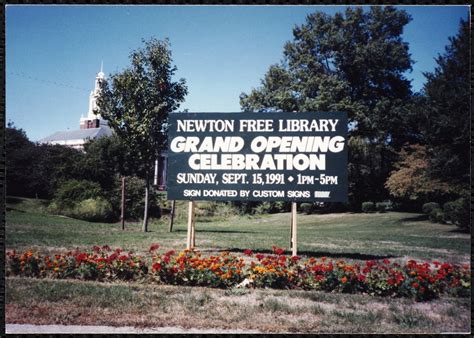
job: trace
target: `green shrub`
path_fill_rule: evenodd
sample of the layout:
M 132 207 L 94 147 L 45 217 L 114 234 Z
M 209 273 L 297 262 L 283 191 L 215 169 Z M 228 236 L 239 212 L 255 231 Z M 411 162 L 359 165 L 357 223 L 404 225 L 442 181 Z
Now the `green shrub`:
M 445 203 L 443 206 L 443 210 L 445 218 L 444 217 L 445 221 L 450 222 L 454 224 L 463 229 L 470 229 L 470 204 L 468 198 L 460 198 L 454 201 Z
M 253 209 L 255 214 L 267 214 L 271 212 L 272 208 L 272 206 L 270 202 L 265 201 L 260 204 Z
M 48 206 L 47 211 L 52 214 L 56 214 L 78 219 L 89 221 L 106 222 L 115 220 L 113 209 L 111 203 L 103 198 L 99 197 L 97 198 L 91 198 L 78 202 L 73 206 L 62 206 L 55 202 L 54 201 Z
M 280 213 L 284 212 L 289 211 L 289 207 L 290 203 L 289 202 L 279 201 L 275 201 L 277 202 L 273 202 L 273 208 L 275 213 Z
M 422 208 L 422 212 L 426 214 L 430 214 L 433 209 L 440 209 L 440 205 L 438 203 L 434 202 L 431 202 L 423 204 Z
M 367 213 L 373 212 L 375 209 L 375 204 L 372 202 L 363 202 L 361 206 L 361 208 L 362 212 Z
M 432 209 L 429 215 L 429 219 L 433 222 L 438 223 L 443 223 L 444 221 L 444 214 L 443 210 L 439 208 L 434 208 L 436 209 Z
M 238 210 L 229 203 L 224 202 L 210 201 L 200 201 L 197 205 L 195 212 L 196 216 L 209 217 L 227 217 L 232 216 L 238 214 Z
M 313 211 L 313 205 L 310 203 L 302 203 L 300 206 L 300 210 L 306 214 L 308 215 L 312 213 Z
M 213 216 L 220 217 L 228 217 L 233 216 L 238 214 L 238 210 L 232 206 L 232 204 L 222 202 L 224 203 L 219 203 L 215 211 Z
M 383 212 L 381 213 L 388 211 L 387 208 L 387 203 L 385 202 L 377 202 L 375 205 L 375 210 L 378 212 Z
M 111 204 L 106 200 L 102 198 L 97 198 L 95 199 L 92 198 L 81 201 L 72 209 L 72 217 L 79 219 L 90 221 L 110 221 L 113 216 L 113 212 Z
M 59 208 L 71 208 L 75 206 L 78 202 L 88 199 L 93 198 L 103 197 L 103 193 L 101 188 L 98 183 L 85 180 L 68 180 L 61 183 L 55 193 L 54 198 L 54 203 L 56 203 Z

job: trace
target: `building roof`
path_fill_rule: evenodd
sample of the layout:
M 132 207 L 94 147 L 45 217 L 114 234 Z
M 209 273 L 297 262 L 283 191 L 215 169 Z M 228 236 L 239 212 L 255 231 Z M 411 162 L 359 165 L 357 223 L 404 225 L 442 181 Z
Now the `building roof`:
M 104 136 L 112 136 L 112 130 L 107 126 L 102 126 L 98 128 L 80 129 L 79 130 L 63 131 L 57 132 L 51 135 L 46 137 L 39 140 L 39 143 L 48 143 L 56 141 L 78 140 L 83 139 L 93 139 L 98 138 Z

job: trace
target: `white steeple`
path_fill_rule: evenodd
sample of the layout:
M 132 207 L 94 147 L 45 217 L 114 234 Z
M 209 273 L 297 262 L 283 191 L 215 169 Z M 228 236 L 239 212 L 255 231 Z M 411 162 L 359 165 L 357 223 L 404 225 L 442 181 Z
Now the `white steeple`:
M 103 62 L 101 62 L 101 66 L 100 71 L 96 74 L 95 85 L 94 90 L 90 92 L 89 99 L 88 113 L 86 117 L 81 117 L 80 124 L 83 125 L 89 121 L 95 120 L 99 119 L 99 125 L 107 125 L 107 121 L 103 120 L 99 114 L 94 113 L 97 109 L 97 99 L 100 95 L 101 90 L 100 87 L 100 82 L 105 80 L 105 74 L 103 71 Z

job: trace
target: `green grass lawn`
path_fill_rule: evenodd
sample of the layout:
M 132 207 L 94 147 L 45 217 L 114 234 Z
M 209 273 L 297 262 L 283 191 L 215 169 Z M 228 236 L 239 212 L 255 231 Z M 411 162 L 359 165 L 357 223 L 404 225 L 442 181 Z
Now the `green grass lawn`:
M 430 222 L 423 215 L 410 213 L 390 212 L 391 213 L 307 215 L 298 214 L 298 249 L 300 255 L 343 257 L 350 259 L 376 259 L 388 257 L 394 258 L 439 259 L 454 262 L 468 262 L 470 251 L 470 235 L 458 232 L 455 226 Z M 95 245 L 108 245 L 112 247 L 120 247 L 126 250 L 146 251 L 152 243 L 158 243 L 166 249 L 184 249 L 186 241 L 186 225 L 184 220 L 179 218 L 172 232 L 168 232 L 167 219 L 151 221 L 149 233 L 142 233 L 140 223 L 127 223 L 125 232 L 121 230 L 120 224 L 93 223 L 57 216 L 14 209 L 6 214 L 6 249 L 24 250 L 32 247 L 41 251 L 61 250 L 78 248 L 87 249 Z M 241 251 L 247 248 L 263 252 L 270 251 L 272 244 L 289 249 L 290 223 L 290 213 L 283 213 L 260 216 L 233 216 L 226 218 L 197 218 L 196 229 L 196 247 L 201 250 L 222 250 Z M 185 211 L 186 206 L 182 204 L 177 207 Z
M 466 332 L 470 330 L 469 299 L 444 297 L 434 301 L 418 303 L 410 299 L 390 299 L 365 295 L 331 294 L 321 292 L 290 290 L 255 290 L 241 289 L 221 290 L 193 287 L 115 283 L 110 284 L 69 280 L 42 280 L 8 277 L 6 283 L 6 323 L 123 325 L 146 326 L 177 326 L 201 328 L 255 329 L 265 332 L 372 332 L 415 333 Z M 317 257 L 324 256 L 349 260 L 381 259 L 388 257 L 392 260 L 406 261 L 407 259 L 448 261 L 454 263 L 470 263 L 470 235 L 458 232 L 456 226 L 431 223 L 421 214 L 391 212 L 389 213 L 308 215 L 298 214 L 298 246 L 300 255 Z M 147 251 L 151 243 L 160 243 L 163 249 L 184 250 L 186 241 L 186 203 L 178 203 L 178 217 L 172 233 L 168 232 L 167 218 L 152 220 L 148 234 L 141 232 L 141 223 L 127 223 L 125 232 L 121 230 L 120 224 L 93 223 L 45 214 L 44 201 L 20 200 L 13 203 L 9 200 L 6 218 L 6 249 L 24 250 L 32 248 L 40 252 L 61 252 L 76 248 L 89 249 L 94 245 L 107 245 L 140 252 Z M 290 213 L 260 216 L 198 217 L 196 225 L 196 247 L 205 252 L 229 250 L 237 254 L 247 248 L 263 252 L 270 252 L 272 244 L 289 249 Z

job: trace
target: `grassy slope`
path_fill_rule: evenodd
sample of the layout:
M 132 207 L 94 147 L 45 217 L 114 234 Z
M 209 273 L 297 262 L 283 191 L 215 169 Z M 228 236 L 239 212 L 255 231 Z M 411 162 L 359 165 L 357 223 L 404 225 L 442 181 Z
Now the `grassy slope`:
M 438 259 L 456 262 L 465 262 L 469 260 L 470 244 L 470 235 L 456 232 L 456 228 L 449 225 L 435 224 L 423 219 L 419 214 L 395 213 L 379 214 L 298 215 L 298 248 L 300 254 L 315 256 L 328 256 L 364 259 L 390 257 L 412 257 L 418 259 Z M 151 224 L 149 233 L 141 233 L 139 223 L 127 224 L 127 231 L 122 231 L 119 224 L 92 223 L 56 216 L 16 211 L 10 211 L 6 217 L 6 248 L 21 250 L 32 247 L 41 250 L 61 250 L 79 247 L 85 249 L 95 245 L 107 245 L 145 252 L 151 243 L 158 242 L 165 248 L 183 249 L 185 245 L 186 226 L 183 222 L 176 224 L 172 233 L 168 233 L 166 220 L 157 221 Z M 216 250 L 229 249 L 239 251 L 248 248 L 258 251 L 268 251 L 272 245 L 289 248 L 289 214 L 274 214 L 260 217 L 241 217 L 235 216 L 225 220 L 208 222 L 197 221 L 196 230 L 196 244 L 198 248 L 206 250 Z
M 361 295 L 333 294 L 292 290 L 220 290 L 171 286 L 160 286 L 133 284 L 101 284 L 92 282 L 39 280 L 24 278 L 8 278 L 6 288 L 6 319 L 8 323 L 133 325 L 138 326 L 177 326 L 203 328 L 256 329 L 269 332 L 467 332 L 470 327 L 469 299 L 444 298 L 426 303 L 416 303 L 409 299 L 389 299 Z M 361 260 L 391 256 L 395 259 L 436 259 L 454 262 L 468 262 L 470 253 L 470 235 L 457 233 L 453 226 L 432 223 L 415 214 L 401 213 L 380 214 L 298 215 L 298 241 L 300 254 Z M 151 224 L 151 232 L 145 234 L 140 231 L 140 223 L 128 224 L 125 232 L 121 231 L 119 224 L 92 223 L 34 212 L 44 203 L 40 201 L 17 202 L 11 211 L 7 212 L 6 227 L 6 248 L 21 250 L 33 247 L 40 251 L 60 251 L 78 247 L 86 249 L 94 245 L 107 245 L 145 252 L 151 243 L 158 242 L 165 248 L 184 249 L 186 230 L 183 217 L 179 217 L 174 232 L 168 233 L 166 220 L 156 221 Z M 237 252 L 247 248 L 266 252 L 273 245 L 288 247 L 290 214 L 275 214 L 261 217 L 232 217 L 225 219 L 198 218 L 196 243 L 199 249 L 212 250 L 232 249 Z M 185 214 L 184 204 L 179 204 L 180 214 Z

